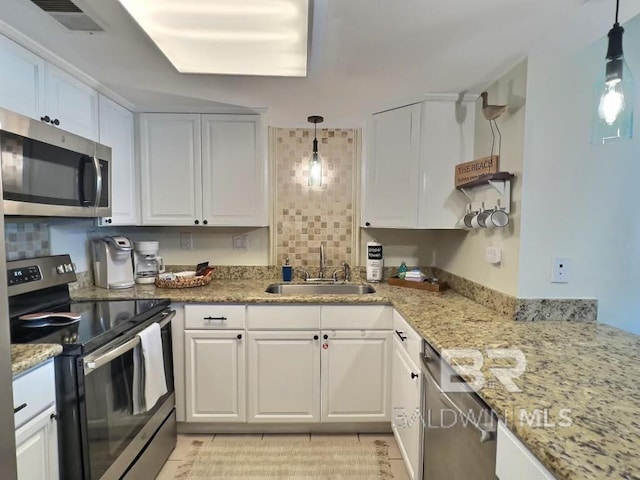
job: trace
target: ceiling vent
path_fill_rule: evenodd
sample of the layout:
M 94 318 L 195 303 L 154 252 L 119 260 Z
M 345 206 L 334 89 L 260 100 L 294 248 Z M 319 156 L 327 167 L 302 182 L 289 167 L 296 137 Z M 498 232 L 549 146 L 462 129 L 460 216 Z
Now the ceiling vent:
M 36 5 L 43 10 L 68 29 L 72 31 L 85 32 L 100 32 L 105 30 L 90 17 L 73 3 L 69 0 L 30 0 Z

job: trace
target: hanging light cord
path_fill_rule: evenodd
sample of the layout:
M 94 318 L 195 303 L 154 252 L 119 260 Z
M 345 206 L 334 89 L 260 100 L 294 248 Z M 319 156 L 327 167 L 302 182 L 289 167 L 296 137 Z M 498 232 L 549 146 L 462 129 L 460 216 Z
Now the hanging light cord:
M 616 6 L 615 21 L 616 26 L 619 22 L 618 20 L 619 8 L 619 0 L 616 0 Z

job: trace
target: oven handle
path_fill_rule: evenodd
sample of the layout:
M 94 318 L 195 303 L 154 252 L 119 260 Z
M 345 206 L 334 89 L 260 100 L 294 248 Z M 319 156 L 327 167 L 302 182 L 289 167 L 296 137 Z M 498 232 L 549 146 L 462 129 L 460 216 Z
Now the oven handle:
M 85 358 L 83 363 L 85 376 L 91 373 L 102 366 L 108 363 L 134 348 L 140 344 L 140 338 L 136 335 L 134 338 L 111 350 L 96 357 L 90 355 Z M 176 314 L 176 310 L 174 310 L 164 312 L 161 314 L 164 318 L 158 322 L 161 329 L 162 328 L 167 325 Z
M 493 440 L 495 436 L 495 430 L 485 428 L 485 426 L 470 420 L 468 414 L 465 414 L 462 410 L 447 394 L 440 386 L 438 382 L 427 366 L 427 362 L 434 361 L 434 358 L 425 353 L 422 358 L 422 362 L 423 366 L 422 373 L 429 379 L 431 384 L 436 388 L 438 392 L 450 405 L 453 408 L 457 411 L 458 415 L 465 417 L 468 423 L 480 432 L 480 442 L 483 443 Z M 487 411 L 488 408 L 484 407 Z

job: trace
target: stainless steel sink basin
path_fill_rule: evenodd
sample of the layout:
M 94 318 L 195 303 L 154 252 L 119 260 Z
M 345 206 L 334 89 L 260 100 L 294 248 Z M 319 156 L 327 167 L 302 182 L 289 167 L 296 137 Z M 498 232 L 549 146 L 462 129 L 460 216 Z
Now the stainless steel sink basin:
M 342 295 L 358 295 L 375 293 L 376 291 L 371 285 L 353 284 L 317 284 L 314 283 L 310 284 L 270 284 L 264 292 L 273 294 L 296 295 L 300 294 L 319 295 L 333 294 Z

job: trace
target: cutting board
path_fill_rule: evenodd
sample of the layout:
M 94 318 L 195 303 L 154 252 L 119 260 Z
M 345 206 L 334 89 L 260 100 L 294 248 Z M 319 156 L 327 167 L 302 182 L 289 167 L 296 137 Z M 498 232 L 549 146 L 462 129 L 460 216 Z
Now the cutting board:
M 422 282 L 416 282 L 404 280 L 396 277 L 390 277 L 387 281 L 388 284 L 391 285 L 403 287 L 436 292 L 440 292 L 448 289 L 448 284 L 445 282 L 438 283 Z

